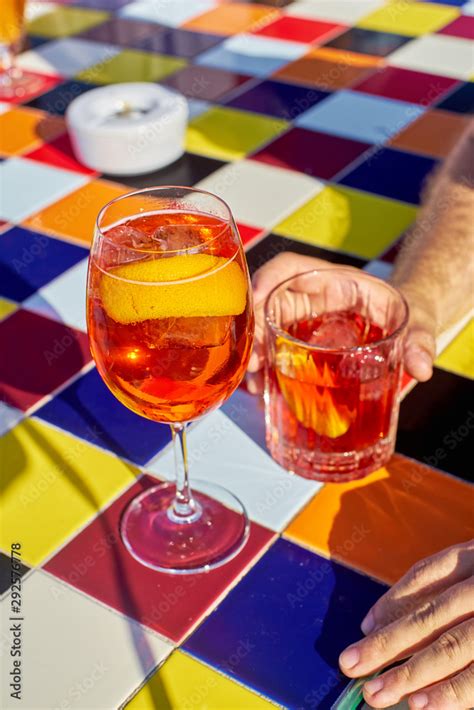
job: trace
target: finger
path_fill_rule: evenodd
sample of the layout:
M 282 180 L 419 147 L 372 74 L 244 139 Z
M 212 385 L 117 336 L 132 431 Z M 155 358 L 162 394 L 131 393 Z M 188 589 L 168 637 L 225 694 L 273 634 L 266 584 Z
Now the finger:
M 448 548 L 418 562 L 386 593 L 382 596 L 370 610 L 362 622 L 361 627 L 364 634 L 371 633 L 375 628 L 379 628 L 414 611 L 419 604 L 429 599 L 453 585 L 467 578 L 473 573 L 474 565 L 474 539 Z
M 364 688 L 364 697 L 370 706 L 376 708 L 383 708 L 396 704 L 405 696 L 417 690 L 422 689 L 452 675 L 466 667 L 473 660 L 474 619 L 470 619 L 450 629 L 442 635 L 426 648 L 413 655 L 408 661 L 396 667 L 365 683 Z
M 415 323 L 409 326 L 405 347 L 404 356 L 404 365 L 406 372 L 416 379 L 421 382 L 426 381 L 432 376 L 433 369 L 433 365 L 436 355 L 436 344 L 434 332 L 428 331 L 425 324 Z
M 265 300 L 267 296 L 273 288 L 283 281 L 304 272 L 324 267 L 327 268 L 331 266 L 330 263 L 318 258 L 301 255 L 291 252 L 283 252 L 270 260 L 255 273 L 252 280 L 254 292 L 255 302 L 258 303 Z
M 465 710 L 474 706 L 474 663 L 470 663 L 464 670 L 448 679 L 442 681 L 415 694 L 408 698 L 409 710 Z
M 461 622 L 472 613 L 472 596 L 474 592 L 474 577 L 455 585 L 441 594 L 434 600 L 428 602 L 410 614 L 374 632 L 359 642 L 351 646 L 342 653 L 339 659 L 342 671 L 351 678 L 371 673 L 398 659 L 403 658 L 429 643 L 451 626 Z
M 248 373 L 245 380 L 245 384 L 247 389 L 250 394 L 255 395 L 262 395 L 264 388 L 264 381 L 263 372 L 261 371 L 253 374 Z

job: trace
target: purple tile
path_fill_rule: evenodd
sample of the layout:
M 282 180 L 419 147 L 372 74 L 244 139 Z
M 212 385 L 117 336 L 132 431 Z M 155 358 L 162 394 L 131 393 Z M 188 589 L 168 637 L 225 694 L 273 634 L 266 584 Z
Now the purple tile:
M 192 58 L 201 53 L 215 46 L 223 41 L 225 37 L 217 35 L 188 31 L 184 29 L 174 28 L 164 33 L 160 33 L 150 39 L 146 39 L 141 46 L 142 49 L 150 51 L 158 51 L 165 54 L 179 56 L 185 58 Z
M 184 646 L 185 650 L 285 707 L 327 710 L 349 681 L 338 670 L 337 661 L 339 653 L 349 644 L 361 637 L 359 625 L 366 611 L 385 590 L 384 586 L 352 570 L 314 554 L 281 538 L 274 544 L 188 640 Z
M 253 156 L 253 159 L 270 164 L 299 171 L 315 177 L 326 179 L 334 178 L 337 174 L 370 148 L 368 144 L 318 132 L 298 128 L 294 128 L 268 145 Z
M 75 6 L 87 8 L 112 12 L 116 11 L 120 9 L 131 2 L 133 0 L 75 0 L 70 4 Z
M 254 78 L 228 71 L 210 67 L 194 65 L 190 65 L 166 78 L 162 83 L 172 88 L 177 90 L 189 98 L 212 101 L 234 90 L 246 82 Z
M 116 17 L 107 21 L 102 24 L 85 31 L 78 36 L 87 39 L 128 48 L 133 48 L 142 49 L 144 42 L 150 42 L 157 41 L 160 34 L 164 32 L 166 28 L 155 23 L 149 23 L 138 20 L 129 20 L 124 18 Z
M 252 111 L 273 116 L 291 121 L 302 113 L 329 96 L 329 92 L 277 81 L 267 80 L 262 82 L 229 101 L 227 105 L 240 109 Z

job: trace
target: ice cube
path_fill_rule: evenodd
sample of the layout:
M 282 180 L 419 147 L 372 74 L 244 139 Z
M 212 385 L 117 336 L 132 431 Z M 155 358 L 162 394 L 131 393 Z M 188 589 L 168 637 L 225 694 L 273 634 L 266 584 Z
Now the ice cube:
M 154 245 L 159 245 L 160 249 L 164 250 L 173 251 L 188 249 L 192 247 L 201 245 L 202 241 L 200 235 L 199 229 L 194 226 L 182 225 L 164 225 L 157 228 L 151 236 L 152 241 Z
M 322 322 L 317 329 L 313 331 L 308 341 L 310 345 L 333 348 L 348 347 L 357 347 L 360 343 L 360 331 L 355 322 L 350 320 L 343 314 L 333 313 L 335 314 L 327 314 Z
M 107 230 L 106 234 L 107 238 L 113 241 L 114 245 L 137 249 L 145 249 L 153 246 L 153 242 L 149 235 L 133 227 L 123 224 Z
M 223 344 L 228 337 L 232 321 L 232 316 L 219 316 L 215 317 L 198 317 L 164 318 L 144 321 L 141 325 L 141 337 L 148 348 L 190 348 L 194 349 L 219 346 Z

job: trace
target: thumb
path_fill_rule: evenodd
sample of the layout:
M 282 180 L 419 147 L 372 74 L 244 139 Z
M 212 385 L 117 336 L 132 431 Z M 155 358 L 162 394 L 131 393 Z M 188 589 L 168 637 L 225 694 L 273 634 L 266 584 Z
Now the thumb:
M 433 372 L 433 363 L 436 356 L 436 342 L 434 334 L 435 330 L 429 326 L 429 323 L 414 319 L 410 321 L 405 347 L 404 358 L 404 364 L 406 372 L 419 381 L 422 382 L 429 380 Z

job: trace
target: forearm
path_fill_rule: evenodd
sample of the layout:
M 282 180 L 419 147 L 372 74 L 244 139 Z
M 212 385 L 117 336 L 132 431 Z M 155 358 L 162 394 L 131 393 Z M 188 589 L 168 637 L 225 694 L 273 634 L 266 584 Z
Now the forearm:
M 435 320 L 438 333 L 467 312 L 474 304 L 474 131 L 472 125 L 469 131 L 464 135 L 457 148 L 431 181 L 418 219 L 412 231 L 407 237 L 394 269 L 392 282 L 403 290 L 406 295 L 424 304 Z

